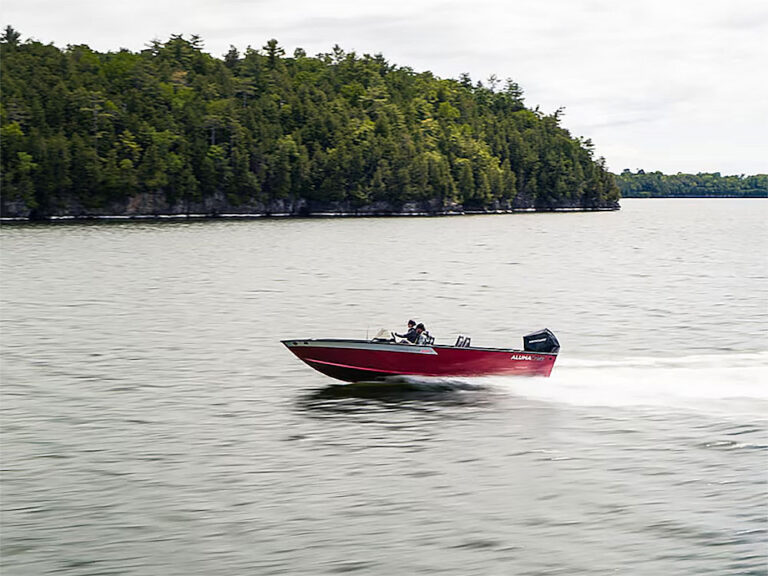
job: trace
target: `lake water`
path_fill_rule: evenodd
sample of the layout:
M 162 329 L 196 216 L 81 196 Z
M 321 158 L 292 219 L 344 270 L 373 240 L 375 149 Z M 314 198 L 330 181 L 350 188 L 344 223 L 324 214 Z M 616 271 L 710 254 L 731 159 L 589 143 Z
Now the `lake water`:
M 0 566 L 3 574 L 147 575 L 274 574 L 609 575 L 768 574 L 768 200 L 623 200 L 621 212 L 424 218 L 280 220 L 6 226 L 0 228 L 2 327 Z M 557 334 L 563 348 L 550 379 L 499 378 L 373 386 L 341 386 L 297 361 L 278 341 L 284 337 L 370 337 L 381 326 L 403 329 L 408 317 L 424 322 L 439 342 L 470 334 L 474 346 L 520 347 L 522 334 L 547 326 Z

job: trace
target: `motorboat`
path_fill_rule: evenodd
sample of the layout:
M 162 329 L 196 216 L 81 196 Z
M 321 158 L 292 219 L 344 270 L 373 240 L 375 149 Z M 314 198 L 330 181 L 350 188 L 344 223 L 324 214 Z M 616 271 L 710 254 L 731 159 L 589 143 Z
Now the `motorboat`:
M 559 341 L 550 330 L 545 329 L 523 336 L 523 349 L 471 347 L 471 338 L 460 335 L 453 345 L 435 344 L 433 338 L 428 338 L 426 343 L 418 345 L 396 339 L 393 333 L 382 330 L 372 339 L 289 339 L 281 341 L 291 352 L 312 368 L 335 379 L 350 382 L 384 381 L 399 377 L 472 377 L 497 375 L 536 376 L 549 377 L 560 349 Z

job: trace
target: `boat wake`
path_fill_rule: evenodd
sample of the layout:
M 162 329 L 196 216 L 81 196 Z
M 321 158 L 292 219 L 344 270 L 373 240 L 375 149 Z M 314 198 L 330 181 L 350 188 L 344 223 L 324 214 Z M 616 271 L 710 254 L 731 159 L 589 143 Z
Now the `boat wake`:
M 674 358 L 637 357 L 611 360 L 598 360 L 561 357 L 550 378 L 519 378 L 493 377 L 478 379 L 477 384 L 482 383 L 533 399 L 587 406 L 663 406 L 765 415 L 768 411 L 768 387 L 763 383 L 768 382 L 768 351 L 759 353 L 699 355 Z
M 698 355 L 673 358 L 633 357 L 609 360 L 560 357 L 551 377 L 526 377 L 492 376 L 471 378 L 453 378 L 414 376 L 394 376 L 383 381 L 334 384 L 312 392 L 306 399 L 311 404 L 325 407 L 326 403 L 352 400 L 384 402 L 388 404 L 455 404 L 491 402 L 496 394 L 513 395 L 531 400 L 580 406 L 684 409 L 714 414 L 741 415 L 763 419 L 768 412 L 768 388 L 763 383 L 768 381 L 768 352 L 745 354 Z

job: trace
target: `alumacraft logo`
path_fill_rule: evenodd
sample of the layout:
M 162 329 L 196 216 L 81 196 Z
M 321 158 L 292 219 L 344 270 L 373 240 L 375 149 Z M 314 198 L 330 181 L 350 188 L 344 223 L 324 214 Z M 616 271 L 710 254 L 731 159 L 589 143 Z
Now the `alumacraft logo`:
M 523 354 L 513 354 L 511 357 L 512 360 L 516 360 L 539 361 L 543 361 L 544 359 L 543 357 L 539 356 L 535 356 Z

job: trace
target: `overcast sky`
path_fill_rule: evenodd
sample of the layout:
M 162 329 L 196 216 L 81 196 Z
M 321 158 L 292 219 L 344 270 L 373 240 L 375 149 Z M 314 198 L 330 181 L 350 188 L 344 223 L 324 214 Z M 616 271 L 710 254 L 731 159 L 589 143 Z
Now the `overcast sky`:
M 627 168 L 675 172 L 767 173 L 768 169 L 768 6 L 767 0 L 395 0 L 373 3 L 360 0 L 131 0 L 2 0 L 0 24 L 14 26 L 23 36 L 62 47 L 71 44 L 87 44 L 100 52 L 125 48 L 137 51 L 153 39 L 165 40 L 172 34 L 201 35 L 206 51 L 220 58 L 230 46 L 261 48 L 269 38 L 276 38 L 290 56 L 297 46 L 312 54 L 330 51 L 334 44 L 359 53 L 381 53 L 392 63 L 452 79 L 467 71 L 476 82 L 494 73 L 500 78 L 512 78 L 524 88 L 527 105 L 548 113 L 565 106 L 563 124 L 573 135 L 591 138 L 613 172 Z

